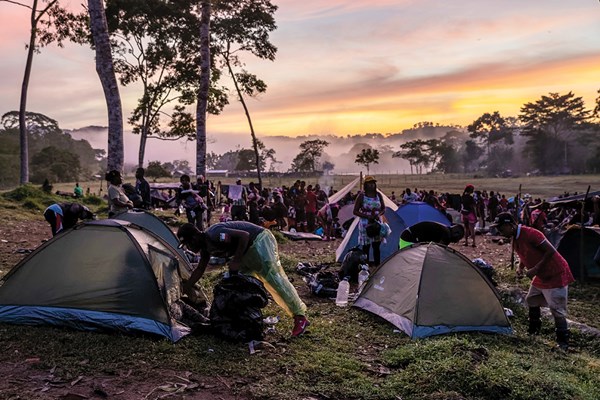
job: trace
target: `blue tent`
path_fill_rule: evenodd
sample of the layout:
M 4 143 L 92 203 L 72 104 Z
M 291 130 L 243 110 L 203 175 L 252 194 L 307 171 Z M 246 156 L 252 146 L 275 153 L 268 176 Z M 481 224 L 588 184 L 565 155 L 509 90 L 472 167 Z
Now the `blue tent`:
M 420 222 L 427 221 L 437 222 L 449 227 L 452 224 L 445 214 L 425 202 L 411 202 L 400 206 L 396 212 L 399 217 L 401 218 L 403 225 L 402 231 L 407 228 Z

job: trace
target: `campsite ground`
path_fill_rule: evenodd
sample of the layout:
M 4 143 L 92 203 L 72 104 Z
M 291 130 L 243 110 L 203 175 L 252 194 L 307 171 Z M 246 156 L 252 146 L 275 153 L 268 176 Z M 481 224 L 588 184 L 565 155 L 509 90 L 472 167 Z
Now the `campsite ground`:
M 87 398 L 146 399 L 345 399 L 600 399 L 600 337 L 573 329 L 573 349 L 567 355 L 552 350 L 553 333 L 548 320 L 540 337 L 530 338 L 524 333 L 525 311 L 512 294 L 522 292 L 529 282 L 516 280 L 509 266 L 510 245 L 499 243 L 489 236 L 479 236 L 478 248 L 454 246 L 470 259 L 480 257 L 496 266 L 503 304 L 513 310 L 515 335 L 503 336 L 472 333 L 442 336 L 413 342 L 385 322 L 360 310 L 336 307 L 331 300 L 312 296 L 294 268 L 298 261 L 318 263 L 332 262 L 338 242 L 304 241 L 281 241 L 280 248 L 284 267 L 308 305 L 311 324 L 309 335 L 293 340 L 288 338 L 292 320 L 274 306 L 267 307 L 264 314 L 281 316 L 277 331 L 266 337 L 268 343 L 251 355 L 248 345 L 227 343 L 206 334 L 192 335 L 175 344 L 153 338 L 65 330 L 56 328 L 0 325 L 0 377 L 0 399 L 83 399 Z M 0 277 L 51 235 L 35 204 L 44 199 L 10 200 L 0 197 Z M 597 283 L 575 284 L 570 291 L 570 318 L 600 329 L 600 313 L 598 306 L 600 287 Z M 208 293 L 222 270 L 216 268 L 202 280 Z

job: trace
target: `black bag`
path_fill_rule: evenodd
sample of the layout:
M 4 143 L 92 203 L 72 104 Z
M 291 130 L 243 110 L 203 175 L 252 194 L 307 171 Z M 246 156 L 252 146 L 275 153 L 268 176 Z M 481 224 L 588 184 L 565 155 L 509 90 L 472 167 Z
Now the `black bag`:
M 381 225 L 379 221 L 375 220 L 371 222 L 366 226 L 366 233 L 368 237 L 373 238 L 374 238 L 380 235 L 381 231 Z
M 258 279 L 241 274 L 237 274 L 221 280 L 215 287 L 213 292 L 214 297 L 209 315 L 213 333 L 218 336 L 234 342 L 248 342 L 252 340 L 263 340 L 264 335 L 263 315 L 261 309 L 268 305 L 268 294 L 262 283 Z
M 364 264 L 367 262 L 367 257 L 360 247 L 354 247 L 345 255 L 342 261 L 342 265 L 338 275 L 340 280 L 341 280 L 345 277 L 349 276 L 351 281 L 357 281 L 361 263 Z

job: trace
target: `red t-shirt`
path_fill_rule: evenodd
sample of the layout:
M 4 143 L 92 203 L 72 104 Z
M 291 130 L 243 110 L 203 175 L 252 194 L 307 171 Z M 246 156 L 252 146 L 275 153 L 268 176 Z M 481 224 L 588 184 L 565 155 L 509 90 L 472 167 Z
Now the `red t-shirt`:
M 313 191 L 307 191 L 306 196 L 306 201 L 307 201 L 305 209 L 307 213 L 316 213 L 317 211 L 317 196 L 315 192 Z
M 532 285 L 541 289 L 547 289 L 564 287 L 575 281 L 568 264 L 564 258 L 556 250 L 553 255 L 547 263 L 541 267 L 539 274 L 533 278 Z M 515 239 L 515 250 L 527 270 L 532 269 L 543 257 L 543 252 L 539 245 L 547 240 L 543 233 L 533 228 L 519 225 Z

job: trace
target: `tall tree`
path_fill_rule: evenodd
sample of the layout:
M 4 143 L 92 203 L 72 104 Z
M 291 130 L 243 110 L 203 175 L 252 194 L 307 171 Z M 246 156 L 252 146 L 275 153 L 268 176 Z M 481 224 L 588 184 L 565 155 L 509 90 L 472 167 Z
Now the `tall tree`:
M 522 135 L 529 137 L 525 150 L 533 159 L 534 163 L 543 173 L 552 171 L 556 172 L 561 164 L 563 169 L 567 170 L 569 165 L 568 154 L 569 145 L 576 133 L 586 126 L 591 114 L 585 107 L 583 99 L 570 92 L 564 95 L 556 93 L 551 93 L 532 103 L 526 103 L 521 109 L 521 113 L 519 117 L 523 124 Z M 562 158 L 562 163 L 556 163 Z
M 210 0 L 204 0 L 201 4 L 200 35 L 200 52 L 201 56 L 200 73 L 200 86 L 198 92 L 198 97 L 196 113 L 196 175 L 206 175 L 206 117 L 209 97 L 210 81 L 210 31 L 211 9 L 211 4 Z
M 249 52 L 259 58 L 274 61 L 277 49 L 269 40 L 269 34 L 277 28 L 273 15 L 277 8 L 268 0 L 236 0 L 234 1 L 222 1 L 218 10 L 219 18 L 214 27 L 215 45 L 215 50 L 227 70 L 232 81 L 238 98 L 244 110 L 251 134 L 258 178 L 258 183 L 262 188 L 262 181 L 260 159 L 260 150 L 248 106 L 243 95 L 253 97 L 266 91 L 266 84 L 255 76 L 244 69 L 244 64 L 239 57 L 242 52 Z M 235 72 L 233 68 L 240 68 L 241 72 Z
M 503 140 L 508 144 L 512 144 L 512 131 L 505 118 L 502 117 L 498 111 L 491 113 L 485 113 L 467 127 L 467 131 L 470 132 L 469 136 L 473 139 L 477 140 L 486 146 L 488 159 L 491 154 L 491 147 L 498 141 Z
M 104 93 L 108 111 L 108 148 L 107 169 L 122 171 L 124 159 L 123 132 L 123 119 L 121 102 L 118 85 L 115 73 L 112 56 L 107 22 L 105 13 L 104 2 L 101 0 L 88 0 L 88 8 L 90 20 L 90 26 L 96 53 L 96 70 L 100 79 Z
M 314 172 L 318 161 L 322 155 L 325 147 L 329 146 L 329 142 L 319 139 L 305 141 L 300 144 L 300 153 L 296 156 L 292 162 L 292 170 L 295 171 Z
M 52 0 L 47 2 L 46 6 L 39 10 L 38 6 L 40 2 L 37 0 L 33 0 L 31 5 L 25 4 L 18 1 L 8 0 L 0 0 L 0 2 L 5 2 L 24 7 L 30 10 L 30 32 L 29 41 L 27 47 L 27 56 L 24 74 L 21 89 L 19 113 L 20 157 L 20 183 L 23 184 L 29 182 L 29 156 L 28 133 L 26 125 L 27 97 L 30 78 L 32 69 L 34 53 L 39 52 L 39 48 L 57 40 L 60 47 L 64 38 L 60 31 L 52 30 L 53 20 L 65 11 L 58 6 L 58 0 Z
M 367 174 L 370 174 L 370 164 L 378 164 L 380 155 L 378 149 L 367 148 L 369 149 L 363 149 L 360 153 L 356 155 L 355 163 L 365 166 L 367 170 Z

